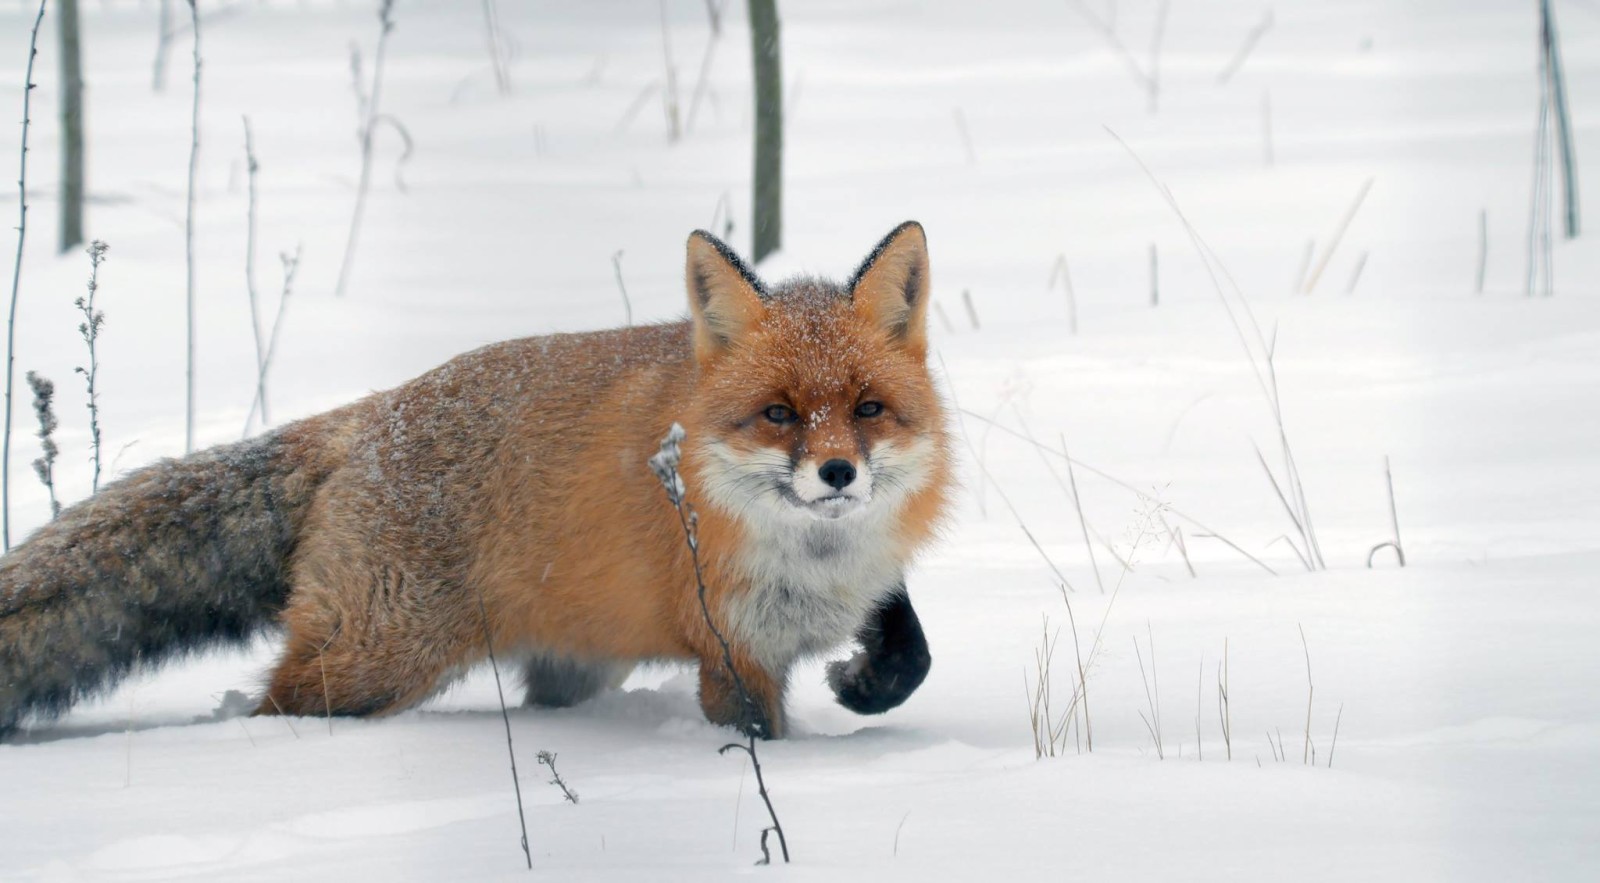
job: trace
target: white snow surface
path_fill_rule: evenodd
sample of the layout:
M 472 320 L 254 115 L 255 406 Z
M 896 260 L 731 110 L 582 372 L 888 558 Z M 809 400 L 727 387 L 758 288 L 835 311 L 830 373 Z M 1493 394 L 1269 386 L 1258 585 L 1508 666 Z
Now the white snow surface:
M 860 718 L 833 704 L 820 659 L 798 670 L 789 700 L 795 736 L 759 752 L 794 858 L 787 868 L 752 868 L 764 815 L 747 765 L 700 715 L 689 670 L 651 668 L 618 691 L 567 711 L 510 710 L 535 875 L 576 880 L 802 879 L 1600 880 L 1600 302 L 1597 233 L 1554 244 L 1555 296 L 1523 297 L 1537 87 L 1536 4 L 1489 0 L 1305 0 L 1271 5 L 1273 24 L 1226 85 L 1218 77 L 1269 5 L 1255 0 L 1173 1 L 1161 48 L 1158 113 L 1103 35 L 1068 1 L 782 3 L 787 112 L 784 250 L 759 270 L 843 275 L 899 220 L 920 219 L 932 244 L 938 372 L 963 416 L 959 518 L 909 578 L 936 660 L 923 689 L 887 716 Z M 683 140 L 668 144 L 660 91 L 663 74 L 662 8 L 685 115 L 710 32 L 701 2 L 501 2 L 515 91 L 495 94 L 478 2 L 399 2 L 381 103 L 416 141 L 397 187 L 398 137 L 385 127 L 349 294 L 332 297 L 359 168 L 348 43 L 372 63 L 376 2 L 203 3 L 204 87 L 197 203 L 198 435 L 206 445 L 239 437 L 250 401 L 253 358 L 243 267 L 246 205 L 240 114 L 251 116 L 260 162 L 259 283 L 267 315 L 277 307 L 277 251 L 305 247 L 269 390 L 275 424 L 399 383 L 470 347 L 509 337 L 621 324 L 612 257 L 618 251 L 636 322 L 681 316 L 684 236 L 731 208 L 734 246 L 748 249 L 751 102 L 744 4 L 728 3 L 705 95 Z M 0 880 L 522 879 L 526 875 L 494 680 L 482 669 L 424 707 L 381 721 L 238 717 L 274 656 L 270 636 L 245 651 L 175 663 L 0 746 Z M 188 32 L 176 35 L 165 92 L 150 89 L 158 4 L 92 1 L 83 5 L 92 233 L 112 246 L 100 276 L 102 420 L 113 475 L 183 450 L 184 209 L 191 92 Z M 57 380 L 63 497 L 83 497 L 89 482 L 76 312 L 88 257 L 55 254 L 56 44 L 47 18 L 34 96 L 27 249 L 17 316 L 13 535 L 47 518 L 23 369 Z M 1285 419 L 1328 570 L 1308 574 L 1279 536 L 1293 531 L 1250 446 L 1282 472 L 1273 422 L 1231 324 L 1181 223 L 1109 127 L 1151 168 L 1236 280 L 1274 346 Z M 1065 576 L 1084 652 L 1104 625 L 1088 681 L 1094 748 L 1036 760 L 1025 694 L 1042 628 L 1057 630 L 1054 708 L 1066 708 L 1076 667 L 1055 568 Z M 1557 7 L 1588 223 L 1600 221 L 1600 5 L 1564 0 Z M 0 117 L 16 119 L 32 8 L 0 8 Z M 1096 543 L 1097 582 L 1059 462 L 1037 452 L 1028 434 L 1145 493 L 1075 470 L 1087 521 L 1132 567 Z M 1366 179 L 1374 183 L 1312 294 L 1296 292 L 1308 241 L 1322 254 Z M 1180 518 L 1196 575 L 1191 578 L 1151 498 L 1217 530 L 1277 573 L 1276 577 Z M 1114 5 L 1119 39 L 1147 67 L 1155 1 Z M 1407 568 L 1367 550 L 1390 537 L 1384 457 L 1390 458 Z M 1079 329 L 1072 335 L 1062 287 L 1046 287 L 1058 255 L 1069 261 Z M 1227 644 L 1232 760 L 1218 717 L 1217 668 Z M 548 749 L 582 803 L 567 805 L 533 755 Z M 1155 749 L 1141 667 L 1157 675 L 1163 760 Z M 1488 217 L 1487 285 L 1475 294 L 1480 210 Z M 1274 166 L 1264 164 L 1262 101 L 1270 95 Z M 1150 307 L 1150 248 L 1159 252 L 1160 305 Z M 16 191 L 0 189 L 0 214 L 11 227 Z

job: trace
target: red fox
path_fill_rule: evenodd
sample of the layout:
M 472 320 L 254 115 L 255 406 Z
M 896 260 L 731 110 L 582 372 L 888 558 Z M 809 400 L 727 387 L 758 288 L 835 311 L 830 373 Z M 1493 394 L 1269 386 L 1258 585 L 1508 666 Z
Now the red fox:
M 904 570 L 944 521 L 953 478 L 945 414 L 927 366 L 928 259 L 923 229 L 909 221 L 884 238 L 845 285 L 804 277 L 768 287 L 722 242 L 700 230 L 687 240 L 688 321 L 509 341 L 465 354 L 404 385 L 255 438 L 144 468 L 75 505 L 0 560 L 0 735 L 31 715 L 52 716 L 139 666 L 281 625 L 287 639 L 257 714 L 384 715 L 415 705 L 487 655 L 524 660 L 529 704 L 565 707 L 619 684 L 638 661 L 668 659 L 699 661 L 699 701 L 708 720 L 769 738 L 785 734 L 785 683 L 795 662 L 857 638 L 863 650 L 830 666 L 828 680 L 841 705 L 876 714 L 902 703 L 922 682 L 931 664 L 926 641 L 904 585 Z M 686 428 L 680 472 L 695 510 L 708 613 L 729 646 L 734 678 L 701 609 L 694 567 L 676 512 L 646 462 L 674 422 Z

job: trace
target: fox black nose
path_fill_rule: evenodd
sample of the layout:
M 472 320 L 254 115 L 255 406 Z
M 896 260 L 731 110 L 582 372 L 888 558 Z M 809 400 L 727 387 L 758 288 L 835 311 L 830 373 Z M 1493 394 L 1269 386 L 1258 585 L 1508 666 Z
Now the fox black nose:
M 819 476 L 827 484 L 837 490 L 842 490 L 853 482 L 856 476 L 856 470 L 850 462 L 842 459 L 831 459 L 823 464 L 819 470 Z

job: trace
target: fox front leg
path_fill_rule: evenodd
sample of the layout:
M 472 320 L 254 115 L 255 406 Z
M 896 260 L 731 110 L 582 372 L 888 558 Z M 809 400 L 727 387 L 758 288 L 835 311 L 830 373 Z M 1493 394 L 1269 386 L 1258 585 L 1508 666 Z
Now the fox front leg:
M 881 714 L 902 704 L 923 682 L 931 665 L 931 657 L 919 619 L 911 604 L 905 585 L 901 582 L 884 606 L 875 611 L 859 631 L 857 637 L 864 649 L 847 660 L 833 662 L 828 667 L 828 681 L 840 704 L 860 714 Z
M 742 733 L 765 739 L 781 738 L 785 735 L 786 723 L 783 705 L 786 677 L 773 675 L 735 652 L 734 668 L 738 673 L 737 681 L 731 674 L 721 652 L 703 657 L 700 663 L 700 702 L 705 715 L 712 723 L 735 727 Z

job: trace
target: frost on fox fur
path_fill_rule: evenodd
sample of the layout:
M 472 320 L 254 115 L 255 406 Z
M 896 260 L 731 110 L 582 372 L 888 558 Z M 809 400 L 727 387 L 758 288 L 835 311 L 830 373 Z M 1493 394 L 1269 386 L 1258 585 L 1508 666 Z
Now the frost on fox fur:
M 926 365 L 927 256 L 921 228 L 908 223 L 885 239 L 846 286 L 800 278 L 767 290 L 725 245 L 699 232 L 688 243 L 689 322 L 509 341 L 466 354 L 406 384 L 241 444 L 147 467 L 67 511 L 0 560 L 0 733 L 32 714 L 50 715 L 115 682 L 124 672 L 281 624 L 286 641 L 258 713 L 381 715 L 412 707 L 494 650 L 528 659 L 529 700 L 537 704 L 571 704 L 609 687 L 637 660 L 682 659 L 700 663 L 701 705 L 709 720 L 770 736 L 784 733 L 783 696 L 794 660 L 858 637 L 866 652 L 832 680 L 840 703 L 865 714 L 902 703 L 928 670 L 926 643 L 903 586 L 904 570 L 943 519 L 951 477 L 944 414 Z M 733 696 L 720 648 L 705 625 L 683 537 L 643 461 L 674 419 L 689 427 L 684 457 L 685 492 L 699 511 L 710 608 L 732 644 L 735 673 L 753 691 L 756 707 Z
M 847 640 L 902 581 L 904 563 L 896 553 L 896 516 L 907 498 L 926 484 L 933 445 L 925 440 L 907 446 L 885 443 L 867 454 L 854 482 L 846 490 L 849 508 L 837 513 L 813 508 L 820 494 L 816 463 L 809 460 L 791 466 L 783 455 L 764 452 L 744 456 L 714 441 L 703 446 L 707 455 L 718 467 L 705 490 L 708 501 L 740 519 L 748 529 L 739 560 L 751 589 L 727 599 L 722 612 L 734 635 L 753 650 L 768 669 L 783 670 L 799 658 L 826 652 Z

